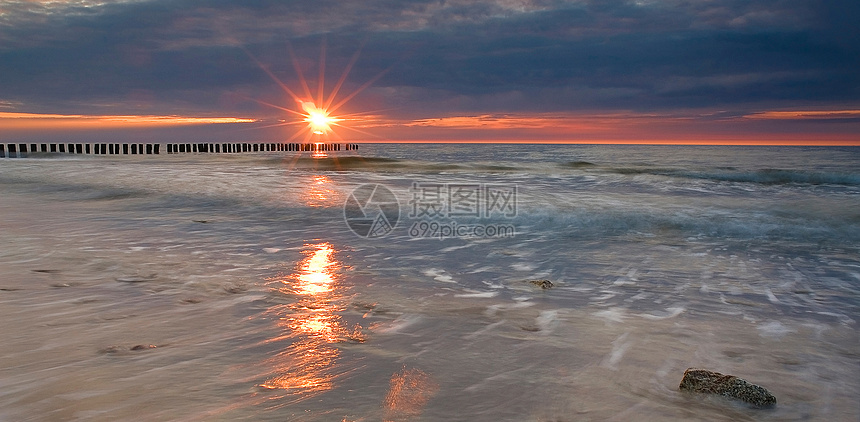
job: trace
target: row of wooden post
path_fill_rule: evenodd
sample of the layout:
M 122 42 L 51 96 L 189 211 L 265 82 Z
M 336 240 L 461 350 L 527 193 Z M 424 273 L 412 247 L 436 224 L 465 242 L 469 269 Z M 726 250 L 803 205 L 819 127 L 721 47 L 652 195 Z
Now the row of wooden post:
M 165 144 L 149 143 L 145 144 L 111 143 L 90 144 L 72 143 L 43 143 L 39 144 L 0 144 L 0 158 L 14 158 L 25 157 L 32 153 L 84 154 L 89 155 L 147 155 L 160 154 L 163 149 L 168 154 L 195 153 L 236 153 L 259 152 L 300 151 L 320 152 L 350 150 L 358 150 L 358 144 L 314 143 L 207 143 Z
M 186 153 L 228 153 L 261 152 L 300 151 L 322 152 L 348 150 L 357 150 L 359 145 L 353 144 L 347 144 L 343 145 L 335 143 L 226 143 L 220 144 L 214 143 L 198 143 L 192 144 L 166 144 L 167 154 Z

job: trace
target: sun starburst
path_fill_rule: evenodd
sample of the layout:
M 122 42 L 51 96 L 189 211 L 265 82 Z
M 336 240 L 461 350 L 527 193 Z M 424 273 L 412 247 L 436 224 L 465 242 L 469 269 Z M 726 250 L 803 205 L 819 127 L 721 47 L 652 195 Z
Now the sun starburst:
M 387 68 L 340 100 L 338 96 L 352 68 L 358 59 L 361 48 L 352 56 L 338 80 L 326 96 L 325 71 L 326 44 L 324 39 L 321 46 L 320 61 L 318 66 L 319 74 L 316 95 L 313 95 L 291 45 L 288 49 L 289 54 L 304 95 L 300 95 L 275 76 L 267 67 L 246 50 L 246 52 L 257 64 L 298 105 L 299 110 L 281 106 L 254 99 L 258 103 L 284 111 L 295 117 L 299 120 L 285 120 L 267 127 L 305 124 L 305 126 L 283 142 L 291 142 L 302 137 L 303 144 L 311 141 L 318 143 L 333 140 L 339 142 L 345 140 L 335 131 L 335 127 L 371 136 L 375 135 L 347 126 L 346 122 L 358 122 L 366 120 L 366 113 L 344 114 L 335 114 L 339 109 L 389 71 L 391 67 Z
M 331 126 L 339 124 L 337 122 L 342 121 L 343 119 L 331 116 L 327 110 L 319 108 L 312 102 L 302 102 L 302 108 L 306 114 L 304 121 L 308 123 L 308 129 L 317 135 L 324 135 L 331 131 L 332 131 Z

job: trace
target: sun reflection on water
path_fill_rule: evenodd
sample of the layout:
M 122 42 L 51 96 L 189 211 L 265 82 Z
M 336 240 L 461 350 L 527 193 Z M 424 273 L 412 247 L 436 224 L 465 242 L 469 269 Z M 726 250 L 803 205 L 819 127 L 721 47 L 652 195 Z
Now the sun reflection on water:
M 439 385 L 432 376 L 421 370 L 404 366 L 402 370 L 392 375 L 388 392 L 384 400 L 385 415 L 383 421 L 389 422 L 413 420 L 421 415 L 426 404 L 438 391 Z
M 314 175 L 305 183 L 305 187 L 301 192 L 301 199 L 307 206 L 314 207 L 322 207 L 329 206 L 334 203 L 343 202 L 337 191 L 332 188 L 332 181 L 327 175 Z
M 267 362 L 272 368 L 270 375 L 260 386 L 266 389 L 282 391 L 284 396 L 302 399 L 333 389 L 336 378 L 341 375 L 335 365 L 340 352 L 332 343 L 362 341 L 360 326 L 351 330 L 347 329 L 339 313 L 344 310 L 345 288 L 339 279 L 338 272 L 342 266 L 335 258 L 335 249 L 330 243 L 305 244 L 307 257 L 300 262 L 296 272 L 276 279 L 276 293 L 295 299 L 294 303 L 274 306 L 270 311 L 278 316 L 278 326 L 283 329 L 283 334 L 272 341 L 292 341 L 286 349 Z

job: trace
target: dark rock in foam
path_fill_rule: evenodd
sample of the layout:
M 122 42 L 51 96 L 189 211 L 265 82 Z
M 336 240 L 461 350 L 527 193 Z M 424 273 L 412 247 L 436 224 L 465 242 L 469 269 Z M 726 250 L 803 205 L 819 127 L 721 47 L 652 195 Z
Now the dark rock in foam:
M 541 288 L 542 289 L 548 289 L 553 287 L 554 286 L 552 282 L 548 280 L 544 279 L 537 279 L 533 280 L 527 280 L 526 282 L 534 285 Z
M 772 406 L 776 404 L 776 399 L 767 389 L 731 375 L 726 375 L 708 370 L 689 368 L 685 372 L 679 387 L 680 390 L 700 393 L 715 394 L 744 401 L 753 405 L 761 407 Z

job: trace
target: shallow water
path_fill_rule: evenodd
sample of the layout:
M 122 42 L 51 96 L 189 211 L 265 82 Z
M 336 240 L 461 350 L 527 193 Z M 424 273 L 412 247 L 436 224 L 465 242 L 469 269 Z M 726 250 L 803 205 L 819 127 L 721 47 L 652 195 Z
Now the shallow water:
M 860 414 L 860 348 L 856 331 L 860 298 L 860 151 L 854 148 L 798 148 L 461 145 L 367 145 L 358 156 L 334 155 L 324 160 L 285 155 L 36 158 L 0 161 L 0 357 L 0 420 L 536 420 L 856 420 Z M 417 197 L 413 184 L 516 187 L 516 212 L 424 220 L 408 216 Z M 775 409 L 756 409 L 724 400 L 683 394 L 676 389 L 687 367 L 701 367 L 736 375 L 768 388 L 779 399 Z M 344 221 L 344 204 L 354 188 L 366 183 L 386 185 L 398 198 L 401 216 L 395 229 L 382 238 L 357 237 Z M 512 237 L 413 236 L 409 230 L 417 223 L 515 226 Z M 555 287 L 544 291 L 524 281 L 550 279 Z

